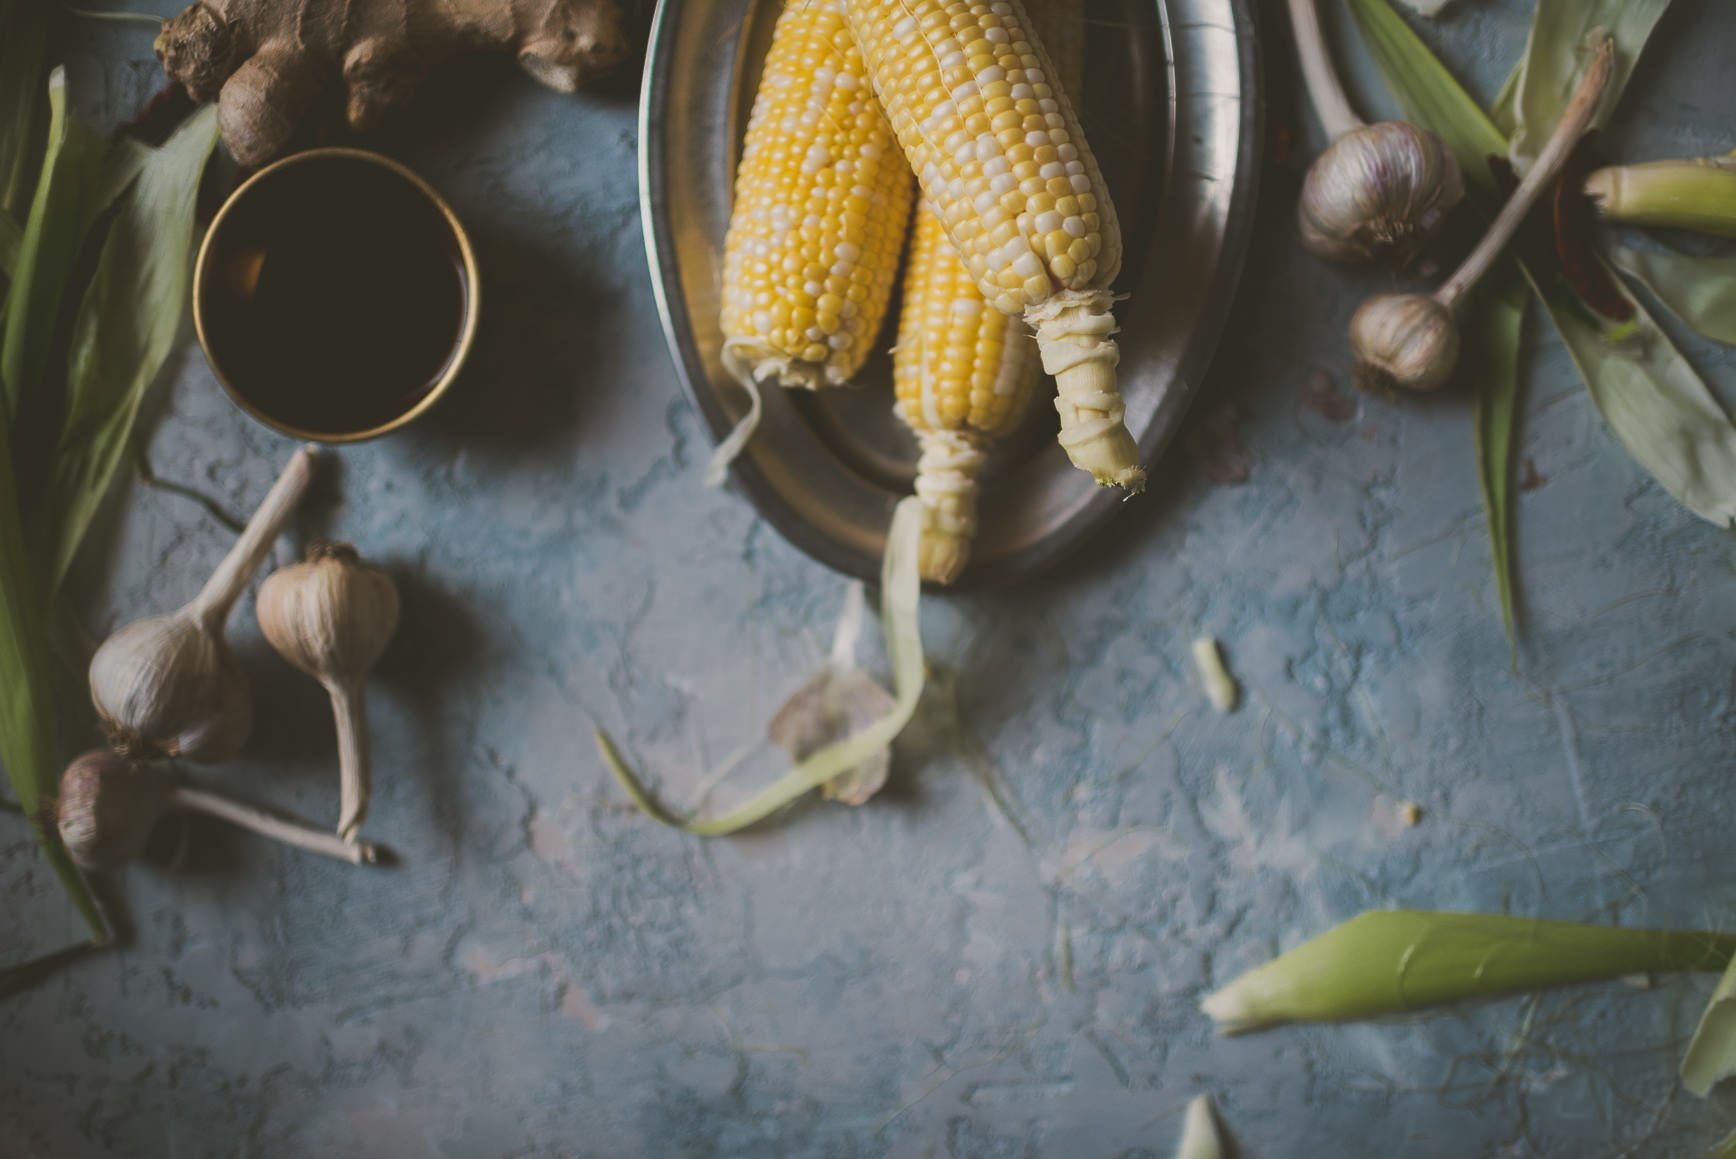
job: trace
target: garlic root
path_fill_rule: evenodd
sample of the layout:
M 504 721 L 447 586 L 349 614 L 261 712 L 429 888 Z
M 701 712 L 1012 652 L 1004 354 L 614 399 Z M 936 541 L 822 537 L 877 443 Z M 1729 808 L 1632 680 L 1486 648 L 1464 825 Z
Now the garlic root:
M 222 761 L 239 753 L 252 727 L 252 705 L 245 674 L 234 659 L 222 634 L 228 616 L 290 517 L 311 479 L 315 447 L 299 448 L 230 551 L 195 598 L 177 612 L 133 622 L 111 635 L 97 650 L 88 669 L 92 701 L 115 748 L 129 756 L 164 755 L 204 762 Z
M 338 737 L 341 785 L 339 836 L 352 841 L 369 808 L 370 764 L 363 691 L 364 677 L 383 651 L 398 623 L 399 597 L 387 573 L 362 561 L 351 544 L 319 543 L 309 548 L 306 560 L 273 573 L 261 586 L 256 607 L 260 626 L 269 643 L 291 664 L 319 680 L 331 696 Z
M 323 682 L 331 698 L 338 742 L 340 773 L 340 815 L 337 832 L 348 840 L 358 830 L 368 811 L 371 786 L 371 761 L 365 714 L 364 693 L 359 679 L 350 685 L 327 679 Z
M 205 813 L 285 844 L 356 864 L 377 864 L 380 852 L 372 844 L 339 837 L 294 823 L 257 808 L 208 791 L 177 784 L 171 789 L 168 800 L 170 807 Z

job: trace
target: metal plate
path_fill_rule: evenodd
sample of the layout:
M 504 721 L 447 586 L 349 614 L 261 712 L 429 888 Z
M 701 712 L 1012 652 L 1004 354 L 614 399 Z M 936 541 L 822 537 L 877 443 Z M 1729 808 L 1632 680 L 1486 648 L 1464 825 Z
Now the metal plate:
M 1248 0 L 1087 0 L 1087 84 L 1077 98 L 1083 125 L 1111 189 L 1125 234 L 1119 292 L 1120 387 L 1128 405 L 1126 419 L 1149 465 L 1172 437 L 1216 347 L 1245 256 L 1255 199 L 1261 114 L 1253 20 Z M 653 28 L 641 99 L 640 152 L 642 213 L 652 277 L 668 342 L 684 385 L 716 439 L 746 410 L 746 397 L 720 364 L 719 288 L 736 158 L 781 0 L 660 0 Z M 733 469 L 734 484 L 787 539 L 814 558 L 852 576 L 875 578 L 892 507 L 912 489 L 916 444 L 891 413 L 890 359 L 880 353 L 859 374 L 856 388 L 810 392 L 767 388 L 760 431 Z M 1055 563 L 1106 522 L 1122 504 L 1119 492 L 1095 486 L 1054 444 L 1054 407 L 1037 406 L 1031 424 L 999 447 L 983 477 L 978 538 L 960 586 L 1004 581 Z

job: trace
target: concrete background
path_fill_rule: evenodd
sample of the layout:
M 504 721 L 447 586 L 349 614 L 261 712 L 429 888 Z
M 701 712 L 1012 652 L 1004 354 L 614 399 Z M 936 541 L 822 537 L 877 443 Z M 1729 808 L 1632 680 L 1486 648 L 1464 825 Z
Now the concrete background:
M 1736 889 L 1728 870 L 1736 583 L 1729 536 L 1682 511 L 1613 442 L 1540 314 L 1528 331 L 1521 457 L 1544 483 L 1517 496 L 1518 562 L 1528 634 L 1519 676 L 1509 673 L 1473 468 L 1468 399 L 1352 400 L 1349 418 L 1307 404 L 1319 370 L 1347 393 L 1343 328 L 1358 300 L 1391 279 L 1319 266 L 1289 240 L 1294 182 L 1319 133 L 1297 117 L 1285 42 L 1267 37 L 1274 128 L 1292 127 L 1292 160 L 1269 166 L 1262 227 L 1227 342 L 1195 417 L 1233 407 L 1248 481 L 1221 486 L 1222 437 L 1198 422 L 1119 521 L 1056 575 L 1006 591 L 925 602 L 936 681 L 898 753 L 892 786 L 868 809 L 813 805 L 754 835 L 703 843 L 634 814 L 591 750 L 591 726 L 608 727 L 679 803 L 706 767 L 748 740 L 824 652 L 843 585 L 782 542 L 738 499 L 699 486 L 707 443 L 662 347 L 637 226 L 633 81 L 568 99 L 487 63 L 446 71 L 384 146 L 421 169 L 470 222 L 488 279 L 486 322 L 464 387 L 424 423 L 394 439 L 339 452 L 295 536 L 342 535 L 391 568 L 404 590 L 404 624 L 370 688 L 378 782 L 369 832 L 403 857 L 394 870 L 349 868 L 201 823 L 105 885 L 132 927 L 130 941 L 0 1005 L 0 1157 L 56 1156 L 1123 1157 L 1169 1154 L 1187 1098 L 1210 1091 L 1247 1156 L 1694 1156 L 1736 1122 L 1728 1094 L 1703 1104 L 1676 1089 L 1673 1067 L 1714 979 L 1593 987 L 1392 1023 L 1217 1038 L 1195 1004 L 1215 985 L 1367 907 L 1470 908 L 1634 924 L 1730 926 Z M 1679 0 L 1629 91 L 1611 151 L 1630 159 L 1728 150 L 1736 5 Z M 93 632 L 184 601 L 231 539 L 187 498 L 129 483 L 78 569 L 80 601 Z M 323 694 L 263 646 L 248 598 L 231 627 L 262 709 L 250 753 L 209 780 L 314 821 L 336 813 L 333 743 Z M 245 513 L 292 448 L 237 413 L 189 344 L 147 418 L 155 470 Z M 72 941 L 79 929 L 21 825 L 0 815 L 0 943 L 9 961 Z M 1528 3 L 1464 0 L 1422 32 L 1485 98 L 1523 49 Z M 88 109 L 127 114 L 158 84 L 146 29 L 88 25 L 76 66 Z M 1187 652 L 1198 633 L 1218 635 L 1247 701 L 1229 718 L 1207 707 Z M 1727 402 L 1736 396 L 1736 353 L 1682 337 Z

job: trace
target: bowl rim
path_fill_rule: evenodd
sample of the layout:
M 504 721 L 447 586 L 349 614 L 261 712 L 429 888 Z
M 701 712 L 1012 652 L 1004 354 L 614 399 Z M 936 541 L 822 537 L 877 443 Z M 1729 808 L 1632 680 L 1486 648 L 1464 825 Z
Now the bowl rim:
M 331 445 L 363 442 L 386 435 L 410 423 L 437 404 L 458 377 L 472 349 L 478 325 L 481 292 L 477 261 L 470 236 L 447 201 L 421 176 L 403 163 L 374 151 L 344 146 L 312 148 L 286 156 L 259 169 L 232 191 L 211 220 L 195 258 L 192 291 L 194 329 L 206 361 L 231 401 L 247 414 L 268 427 L 296 439 Z M 358 431 L 323 432 L 306 429 L 284 422 L 263 410 L 237 388 L 211 349 L 203 307 L 204 285 L 214 253 L 214 243 L 234 208 L 256 188 L 284 170 L 306 162 L 338 159 L 360 161 L 392 172 L 418 190 L 442 215 L 456 243 L 466 279 L 465 319 L 455 347 L 439 379 L 410 408 L 386 422 Z

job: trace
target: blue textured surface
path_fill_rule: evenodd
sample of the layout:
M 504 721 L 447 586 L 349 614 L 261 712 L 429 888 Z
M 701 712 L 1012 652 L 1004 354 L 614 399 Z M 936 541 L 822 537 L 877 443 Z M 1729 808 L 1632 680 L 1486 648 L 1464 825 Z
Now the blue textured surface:
M 348 868 L 198 823 L 184 864 L 144 863 L 110 879 L 135 936 L 0 1007 L 0 1156 L 1126 1157 L 1169 1154 L 1188 1097 L 1211 1091 L 1248 1157 L 1696 1155 L 1736 1119 L 1728 1094 L 1704 1104 L 1675 1090 L 1674 1064 L 1713 979 L 1601 986 L 1397 1023 L 1217 1038 L 1195 1004 L 1213 986 L 1371 905 L 1485 909 L 1636 924 L 1731 925 L 1736 896 L 1729 870 L 1736 582 L 1730 537 L 1678 509 L 1614 444 L 1539 315 L 1528 330 L 1522 459 L 1546 482 L 1517 496 L 1518 562 L 1528 636 L 1516 678 L 1499 628 L 1464 397 L 1358 401 L 1344 422 L 1303 404 L 1318 369 L 1345 383 L 1343 329 L 1356 302 L 1391 278 L 1321 267 L 1289 241 L 1294 172 L 1273 167 L 1250 275 L 1196 420 L 1231 405 L 1252 467 L 1243 486 L 1214 485 L 1214 423 L 1195 422 L 1139 501 L 1092 547 L 1044 582 L 924 607 L 937 678 L 883 797 L 862 811 L 815 804 L 763 833 L 707 844 L 635 815 L 591 751 L 590 728 L 604 725 L 681 801 L 705 768 L 748 741 L 823 653 L 843 586 L 774 536 L 738 499 L 699 487 L 706 445 L 660 340 L 637 227 L 631 82 L 573 99 L 541 91 L 503 67 L 466 66 L 439 83 L 386 146 L 422 170 L 472 226 L 487 279 L 484 327 L 469 374 L 450 402 L 403 436 L 342 452 L 296 535 L 341 535 L 393 569 L 404 592 L 404 626 L 369 688 L 378 784 L 368 831 L 403 857 L 391 871 Z M 1678 4 L 1640 70 L 1612 137 L 1619 157 L 1691 156 L 1729 149 L 1736 5 Z M 189 598 L 230 537 L 186 498 L 129 484 L 77 572 L 87 622 L 99 631 Z M 210 780 L 312 820 L 336 815 L 333 745 L 323 694 L 262 644 L 247 599 L 231 629 L 261 707 L 248 757 Z M 147 419 L 155 469 L 242 512 L 261 495 L 292 447 L 239 415 L 190 346 Z M 78 928 L 22 827 L 0 815 L 0 938 L 9 956 L 62 945 Z M 1523 47 L 1528 4 L 1463 1 L 1423 33 L 1487 97 Z M 157 83 L 145 32 L 103 26 L 76 62 L 96 113 L 130 111 Z M 1217 635 L 1247 696 L 1234 716 L 1209 709 L 1187 652 L 1199 633 Z M 1730 401 L 1736 355 L 1684 337 L 1683 347 Z M 1273 69 L 1275 120 L 1292 115 L 1289 75 Z

